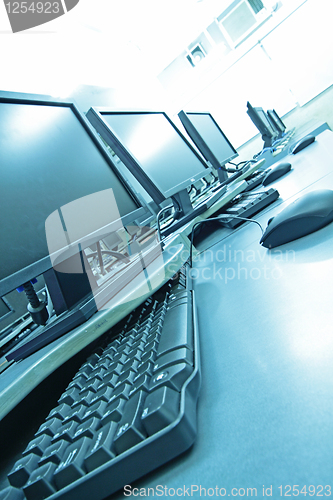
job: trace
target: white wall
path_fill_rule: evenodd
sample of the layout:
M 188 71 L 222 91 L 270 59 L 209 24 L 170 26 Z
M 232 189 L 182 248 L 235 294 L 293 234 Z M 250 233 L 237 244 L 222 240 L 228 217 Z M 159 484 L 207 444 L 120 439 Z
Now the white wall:
M 333 17 L 333 0 L 307 0 L 290 13 L 286 18 L 274 23 L 274 17 L 245 43 L 226 58 L 206 71 L 212 75 L 209 82 L 207 75 L 191 79 L 187 74 L 187 87 L 182 89 L 181 95 L 173 94 L 173 104 L 175 114 L 181 109 L 210 111 L 219 123 L 230 140 L 236 148 L 257 134 L 257 130 L 252 123 L 246 113 L 246 102 L 250 101 L 253 106 L 260 106 L 266 109 L 274 108 L 282 116 L 298 105 L 303 105 L 325 89 L 333 84 L 333 57 L 332 44 L 330 40 L 331 24 Z M 280 17 L 284 15 L 283 6 L 279 12 Z

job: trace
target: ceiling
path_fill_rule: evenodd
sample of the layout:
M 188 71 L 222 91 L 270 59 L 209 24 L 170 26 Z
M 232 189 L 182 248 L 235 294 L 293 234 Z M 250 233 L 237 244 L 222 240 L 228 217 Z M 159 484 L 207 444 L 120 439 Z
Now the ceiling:
M 120 88 L 136 80 L 143 82 L 151 80 L 161 73 L 214 19 L 231 4 L 233 0 L 79 0 L 78 4 L 66 14 L 50 22 L 22 32 L 12 34 L 2 1 L 0 5 L 0 45 L 2 49 L 2 86 L 2 90 L 29 91 L 39 89 L 40 93 L 54 93 L 51 87 L 74 86 L 79 83 L 114 88 Z M 273 0 L 265 0 L 266 4 Z

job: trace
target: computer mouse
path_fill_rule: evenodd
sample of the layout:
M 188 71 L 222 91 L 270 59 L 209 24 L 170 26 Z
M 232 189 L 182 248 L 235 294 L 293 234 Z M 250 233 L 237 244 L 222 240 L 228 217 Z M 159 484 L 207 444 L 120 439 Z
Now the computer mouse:
M 269 185 L 280 177 L 284 175 L 291 170 L 291 164 L 289 163 L 280 163 L 280 164 L 273 168 L 269 170 L 267 174 L 262 183 L 264 187 L 265 186 Z
M 292 146 L 291 151 L 292 154 L 296 154 L 298 153 L 311 144 L 315 141 L 316 137 L 312 135 L 308 135 L 300 140 L 294 145 Z
M 333 191 L 324 189 L 312 191 L 303 195 L 288 206 L 277 215 L 268 221 L 268 225 L 259 243 L 268 248 L 272 248 L 289 242 L 304 236 L 318 230 L 333 221 Z

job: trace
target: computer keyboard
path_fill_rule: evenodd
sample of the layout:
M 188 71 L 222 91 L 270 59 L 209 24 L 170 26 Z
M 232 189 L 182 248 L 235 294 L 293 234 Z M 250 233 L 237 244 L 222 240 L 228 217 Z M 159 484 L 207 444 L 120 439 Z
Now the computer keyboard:
M 101 500 L 183 452 L 194 442 L 196 431 L 196 405 L 200 383 L 200 374 L 197 330 L 194 299 L 185 264 L 175 279 L 171 280 L 139 307 L 102 337 L 99 345 L 91 354 L 76 374 L 58 401 L 58 406 L 52 410 L 8 475 L 10 485 L 0 493 L 0 498 L 38 500 L 47 498 L 51 500 Z
M 267 174 L 267 170 L 263 170 L 265 171 L 257 171 L 253 173 L 250 177 L 246 178 L 246 183 L 247 181 L 248 185 L 244 192 L 247 192 L 252 190 L 261 185 Z
M 251 217 L 275 201 L 280 196 L 276 189 L 271 188 L 266 191 L 253 193 L 246 192 L 239 195 L 226 207 L 223 208 L 223 212 L 219 212 L 219 215 L 223 215 L 230 216 L 230 218 L 227 217 L 220 220 L 222 226 L 234 229 L 245 221 L 242 220 L 235 217 L 247 218 Z

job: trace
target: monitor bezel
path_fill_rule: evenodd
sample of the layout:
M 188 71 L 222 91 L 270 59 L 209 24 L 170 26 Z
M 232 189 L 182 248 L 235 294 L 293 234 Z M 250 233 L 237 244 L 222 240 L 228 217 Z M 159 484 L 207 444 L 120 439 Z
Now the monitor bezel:
M 186 131 L 201 153 L 205 158 L 209 162 L 210 162 L 215 169 L 218 170 L 225 166 L 229 162 L 237 157 L 238 153 L 224 133 L 210 112 L 198 111 L 186 111 L 182 110 L 177 114 L 182 123 Z M 191 120 L 191 115 L 204 115 L 209 116 L 212 121 L 220 133 L 233 151 L 233 154 L 229 157 L 222 163 L 218 159 L 213 152 L 204 139 L 201 134 Z M 227 179 L 227 173 L 226 176 Z
M 167 199 L 172 197 L 185 190 L 193 183 L 202 178 L 206 175 L 211 172 L 211 168 L 176 126 L 165 111 L 130 110 L 113 110 L 103 107 L 91 107 L 87 113 L 87 117 L 98 132 L 124 164 L 142 185 L 157 205 L 161 205 Z M 189 179 L 168 190 L 164 190 L 154 182 L 145 172 L 139 160 L 124 146 L 116 133 L 111 129 L 104 116 L 113 114 L 132 115 L 152 115 L 156 114 L 164 116 L 177 134 L 185 143 L 198 160 L 203 166 L 202 173 L 195 174 Z
M 111 158 L 101 140 L 96 132 L 84 115 L 73 101 L 68 101 L 58 100 L 50 96 L 33 94 L 0 91 L 0 106 L 2 103 L 11 104 L 36 105 L 62 107 L 70 108 L 79 122 L 101 154 L 113 172 L 117 177 L 137 206 L 137 209 L 120 218 L 123 226 L 135 223 L 136 220 L 145 215 L 150 215 L 148 208 L 144 207 L 138 197 L 131 191 L 129 186 L 124 178 L 115 166 Z M 16 288 L 52 269 L 52 256 L 48 255 L 33 263 L 1 279 L 0 280 L 0 297 L 4 296 Z M 89 235 L 84 239 L 85 243 L 99 240 L 101 235 L 110 232 L 119 227 L 119 219 Z
M 284 133 L 286 129 L 286 127 L 285 125 L 275 110 L 276 109 L 269 109 L 271 110 L 267 110 L 267 114 L 274 122 L 278 128 L 281 132 L 282 133 Z
M 265 111 L 262 107 L 255 107 L 255 110 L 260 119 L 264 126 L 269 132 L 271 135 L 272 140 L 276 139 L 279 133 L 275 126 L 272 124 L 270 119 Z

